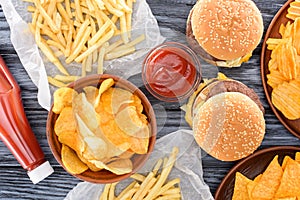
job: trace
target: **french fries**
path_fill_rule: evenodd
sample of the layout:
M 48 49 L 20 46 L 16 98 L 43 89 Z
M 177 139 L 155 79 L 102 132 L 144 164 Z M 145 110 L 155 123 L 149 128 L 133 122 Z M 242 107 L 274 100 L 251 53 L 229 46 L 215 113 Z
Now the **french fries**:
M 300 5 L 300 1 L 295 1 L 290 4 L 286 17 L 295 21 L 280 25 L 279 32 L 282 38 L 268 38 L 267 43 L 267 48 L 272 51 L 270 60 L 268 64 L 268 68 L 270 72 L 267 76 L 267 81 L 268 85 L 272 87 L 271 99 L 274 106 L 279 110 L 280 110 L 285 117 L 291 120 L 295 120 L 300 118 L 300 48 L 300 9 L 298 6 Z
M 178 178 L 172 179 L 174 180 L 166 181 L 175 163 L 176 157 L 178 153 L 178 148 L 174 147 L 169 157 L 164 159 L 159 159 L 155 165 L 152 171 L 149 172 L 146 176 L 139 174 L 134 174 L 130 177 L 136 180 L 127 186 L 124 190 L 120 192 L 120 194 L 116 196 L 115 200 L 122 200 L 129 199 L 134 200 L 151 199 L 162 199 L 160 200 L 167 199 L 165 200 L 172 199 L 181 199 L 181 193 L 179 185 L 181 180 Z M 114 183 L 105 185 L 104 190 L 98 200 L 107 200 L 115 196 L 115 191 L 116 183 Z M 159 175 L 158 172 L 161 168 L 161 172 Z
M 131 35 L 131 25 L 133 4 L 133 0 L 53 0 L 49 1 L 39 0 L 23 0 L 29 3 L 27 10 L 32 13 L 32 20 L 29 24 L 30 29 L 35 37 L 36 43 L 47 59 L 55 65 L 61 74 L 65 76 L 71 76 L 68 71 L 72 71 L 66 66 L 64 67 L 61 61 L 64 59 L 65 63 L 69 64 L 74 61 L 81 64 L 82 68 L 82 72 L 81 76 L 85 76 L 88 73 L 103 73 L 104 60 L 117 58 L 134 52 L 136 44 L 144 40 L 144 35 L 130 41 Z M 75 78 L 65 78 L 62 80 L 50 77 L 48 81 L 56 86 L 67 84 L 66 80 L 72 80 Z M 116 43 L 109 44 L 108 41 L 115 36 L 121 37 Z

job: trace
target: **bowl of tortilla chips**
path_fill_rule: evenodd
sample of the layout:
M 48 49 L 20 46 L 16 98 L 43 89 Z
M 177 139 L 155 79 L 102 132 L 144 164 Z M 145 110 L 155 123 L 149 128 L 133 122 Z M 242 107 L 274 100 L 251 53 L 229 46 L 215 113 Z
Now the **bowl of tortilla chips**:
M 153 150 L 156 139 L 156 120 L 152 106 L 145 95 L 134 85 L 128 81 L 113 75 L 104 74 L 102 75 L 92 75 L 84 77 L 72 83 L 67 87 L 62 87 L 56 90 L 53 95 L 53 104 L 49 112 L 47 122 L 47 137 L 49 145 L 54 156 L 64 169 L 74 176 L 82 180 L 95 183 L 112 183 L 125 179 L 142 167 Z
M 259 199 L 294 200 L 299 199 L 300 195 L 300 147 L 296 146 L 276 146 L 260 150 L 248 157 L 242 160 L 232 168 L 222 181 L 215 194 L 215 200 L 231 199 L 233 200 L 244 199 Z

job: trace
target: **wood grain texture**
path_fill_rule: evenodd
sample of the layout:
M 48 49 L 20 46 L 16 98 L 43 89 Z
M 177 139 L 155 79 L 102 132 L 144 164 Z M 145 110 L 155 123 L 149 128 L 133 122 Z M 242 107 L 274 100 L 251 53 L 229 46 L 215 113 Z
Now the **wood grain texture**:
M 10 30 L 0 6 L 0 53 L 22 89 L 22 95 L 25 111 L 31 126 L 45 154 L 46 158 L 54 168 L 55 173 L 37 185 L 33 185 L 26 174 L 2 142 L 0 142 L 0 199 L 63 199 L 70 190 L 80 181 L 67 173 L 59 165 L 53 157 L 48 145 L 45 131 L 46 129 L 47 111 L 40 107 L 37 100 L 37 89 L 29 78 L 18 57 L 10 41 Z M 218 69 L 230 77 L 243 82 L 256 91 L 260 97 L 266 110 L 265 116 L 267 127 L 266 135 L 260 148 L 266 148 L 270 146 L 281 145 L 300 145 L 300 141 L 286 130 L 277 119 L 271 110 L 266 100 L 261 82 L 260 73 L 260 57 L 261 45 L 259 45 L 250 61 L 240 68 L 228 69 Z M 188 14 L 193 5 L 197 1 L 185 0 L 147 0 L 156 18 L 161 29 L 162 34 L 170 41 L 180 41 L 184 42 L 185 25 Z M 184 113 L 179 108 L 180 104 L 176 103 L 165 103 L 157 100 L 149 94 L 143 86 L 140 74 L 129 78 L 132 82 L 139 86 L 148 97 L 154 108 L 157 115 L 158 129 L 158 138 L 181 128 L 189 129 L 183 117 Z M 221 181 L 228 171 L 236 162 L 221 162 L 204 153 L 203 162 L 204 179 L 209 186 L 213 194 Z M 263 15 L 265 31 L 273 17 L 286 0 L 255 0 Z M 205 78 L 213 76 L 218 70 L 202 61 L 203 75 Z M 5 116 L 0 116 L 0 119 Z

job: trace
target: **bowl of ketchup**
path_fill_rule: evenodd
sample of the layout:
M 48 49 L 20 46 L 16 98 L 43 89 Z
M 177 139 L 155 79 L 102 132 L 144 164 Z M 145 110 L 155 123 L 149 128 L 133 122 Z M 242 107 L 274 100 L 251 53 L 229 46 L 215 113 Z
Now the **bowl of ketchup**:
M 142 78 L 146 88 L 152 95 L 158 99 L 163 101 L 172 102 L 181 101 L 189 97 L 197 88 L 201 80 L 201 67 L 200 62 L 197 57 L 195 53 L 188 47 L 182 44 L 175 42 L 166 42 L 151 50 L 146 57 L 143 63 L 142 74 Z

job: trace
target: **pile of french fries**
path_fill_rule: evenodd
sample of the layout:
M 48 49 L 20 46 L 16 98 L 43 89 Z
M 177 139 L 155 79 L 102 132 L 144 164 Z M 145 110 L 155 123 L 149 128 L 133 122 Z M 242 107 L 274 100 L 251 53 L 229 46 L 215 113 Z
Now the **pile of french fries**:
M 174 165 L 178 151 L 179 151 L 177 147 L 174 147 L 170 156 L 163 159 L 159 159 L 155 165 L 152 171 L 146 176 L 136 173 L 130 177 L 135 180 L 127 186 L 122 192 L 115 197 L 115 188 L 118 183 L 106 184 L 102 193 L 99 200 L 125 200 L 129 199 L 134 200 L 150 200 L 154 199 L 159 200 L 181 199 L 181 193 L 179 185 L 181 179 L 177 178 L 166 182 L 169 175 Z
M 28 6 L 27 10 L 32 13 L 32 20 L 29 26 L 31 31 L 34 35 L 37 45 L 50 62 L 54 64 L 62 74 L 52 77 L 48 77 L 48 81 L 52 84 L 59 87 L 64 86 L 69 82 L 76 80 L 80 76 L 71 76 L 66 66 L 65 68 L 59 58 L 64 55 L 66 65 L 74 61 L 82 64 L 81 76 L 85 76 L 87 72 L 91 72 L 94 64 L 97 66 L 97 74 L 103 74 L 103 64 L 104 60 L 110 60 L 135 52 L 135 45 L 146 39 L 143 34 L 131 41 L 131 27 L 133 3 L 136 0 L 22 0 L 33 4 Z M 110 39 L 119 34 L 120 39 L 113 43 L 109 44 Z

